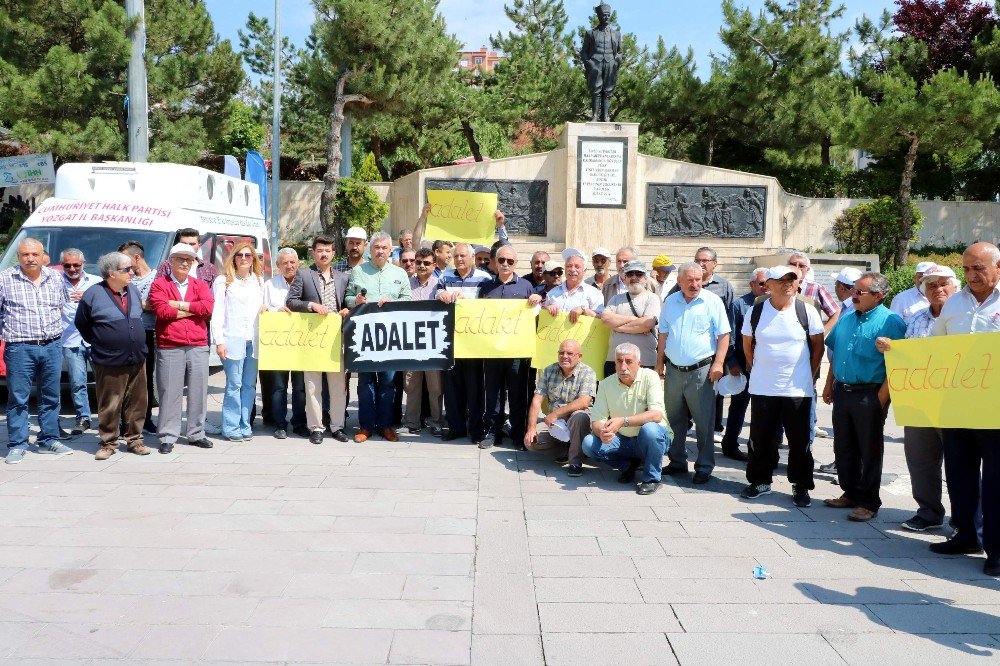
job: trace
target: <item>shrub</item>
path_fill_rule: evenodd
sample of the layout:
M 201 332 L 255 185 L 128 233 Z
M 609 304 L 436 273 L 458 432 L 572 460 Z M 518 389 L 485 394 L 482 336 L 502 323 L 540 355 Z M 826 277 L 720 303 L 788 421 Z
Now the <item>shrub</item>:
M 838 252 L 853 254 L 878 254 L 882 266 L 894 265 L 900 233 L 900 219 L 898 202 L 890 197 L 883 197 L 875 201 L 862 203 L 843 212 L 834 222 L 832 233 L 837 243 Z M 913 228 L 914 236 L 909 242 L 917 240 L 916 233 L 922 225 L 924 216 L 911 201 L 914 223 Z
M 883 273 L 889 282 L 890 292 L 885 301 L 885 305 L 888 306 L 896 295 L 914 286 L 915 266 L 911 264 L 907 264 L 898 268 L 892 268 L 886 269 Z
M 381 230 L 383 222 L 388 214 L 389 206 L 383 202 L 373 188 L 357 178 L 342 178 L 339 182 L 336 209 L 345 227 L 359 226 L 365 229 L 369 236 L 374 232 Z

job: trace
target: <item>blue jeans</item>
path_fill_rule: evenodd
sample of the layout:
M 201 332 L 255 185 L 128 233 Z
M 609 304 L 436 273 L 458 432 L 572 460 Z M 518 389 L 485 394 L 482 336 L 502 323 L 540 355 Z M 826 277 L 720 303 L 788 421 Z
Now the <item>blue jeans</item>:
M 642 461 L 643 482 L 660 482 L 664 456 L 668 445 L 667 429 L 662 425 L 655 422 L 642 425 L 637 436 L 632 437 L 617 435 L 608 443 L 604 443 L 593 434 L 587 435 L 582 442 L 582 452 L 592 459 L 602 461 L 618 469 L 624 469 L 634 460 Z
M 394 370 L 374 373 L 358 373 L 359 424 L 361 428 L 372 432 L 391 427 L 392 423 L 393 402 L 395 397 Z
M 38 445 L 51 445 L 59 440 L 60 382 L 62 363 L 62 348 L 57 340 L 47 345 L 41 346 L 19 343 L 8 343 L 3 351 L 7 370 L 8 402 L 7 410 L 8 448 L 27 448 L 29 432 L 29 414 L 28 405 L 32 386 L 37 380 L 38 386 L 37 396 L 39 415 L 40 433 L 37 439 Z
M 83 418 L 92 419 L 92 413 L 89 399 L 87 382 L 88 376 L 87 370 L 91 355 L 90 349 L 81 345 L 77 347 L 62 347 L 62 354 L 67 366 L 68 377 L 70 386 L 70 392 L 77 419 Z
M 234 438 L 248 437 L 252 434 L 250 416 L 253 409 L 256 395 L 257 359 L 252 357 L 253 345 L 252 341 L 246 341 L 245 358 L 237 360 L 226 359 L 222 361 L 226 378 L 226 382 L 222 413 L 222 433 L 225 437 Z

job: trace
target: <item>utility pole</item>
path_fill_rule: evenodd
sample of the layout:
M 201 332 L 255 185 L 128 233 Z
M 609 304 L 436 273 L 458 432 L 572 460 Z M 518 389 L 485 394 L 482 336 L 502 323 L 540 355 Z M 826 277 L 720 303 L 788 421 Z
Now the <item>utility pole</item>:
M 280 133 L 281 111 L 281 61 L 280 0 L 275 0 L 274 56 L 273 89 L 272 148 L 272 187 L 270 204 L 271 208 L 270 243 L 272 253 L 276 253 L 278 249 L 278 228 L 280 209 Z
M 124 0 L 127 15 L 135 24 L 131 32 L 131 51 L 128 69 L 128 153 L 130 162 L 147 162 L 149 153 L 148 124 L 147 72 L 144 58 L 146 46 L 146 31 L 144 17 L 144 0 Z

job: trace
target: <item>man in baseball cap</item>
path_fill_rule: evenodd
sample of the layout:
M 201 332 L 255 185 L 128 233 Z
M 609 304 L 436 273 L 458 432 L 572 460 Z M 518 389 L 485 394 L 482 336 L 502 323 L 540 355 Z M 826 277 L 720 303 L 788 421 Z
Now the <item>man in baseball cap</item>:
M 594 269 L 594 275 L 586 279 L 585 283 L 601 290 L 610 275 L 609 267 L 612 256 L 609 250 L 603 247 L 599 247 L 591 252 L 592 265 Z
M 664 299 L 676 283 L 677 279 L 674 265 L 668 255 L 659 255 L 652 261 L 653 275 L 659 287 L 658 293 L 661 299 Z
M 860 277 L 862 273 L 859 269 L 852 267 L 845 267 L 838 273 L 831 273 L 831 277 L 835 280 L 834 286 L 837 299 L 841 302 L 841 313 L 845 314 L 853 309 L 853 305 L 851 291 L 856 280 Z
M 925 272 L 935 267 L 934 262 L 925 261 L 917 264 L 915 268 L 914 286 L 894 296 L 890 305 L 890 309 L 901 317 L 907 324 L 918 312 L 929 307 L 929 302 L 925 295 L 919 291 L 918 287 Z
M 542 278 L 542 283 L 535 288 L 535 291 L 544 297 L 553 289 L 557 286 L 562 283 L 564 271 L 563 263 L 557 260 L 551 259 L 544 264 Z
M 364 262 L 368 237 L 366 231 L 360 227 L 355 226 L 349 228 L 345 236 L 347 253 L 347 257 L 333 265 L 333 271 L 350 273 L 353 268 Z

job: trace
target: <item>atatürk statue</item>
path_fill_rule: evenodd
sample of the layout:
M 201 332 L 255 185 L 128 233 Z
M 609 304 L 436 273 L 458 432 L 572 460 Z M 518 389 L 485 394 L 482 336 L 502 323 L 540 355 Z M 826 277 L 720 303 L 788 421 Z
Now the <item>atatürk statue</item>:
M 605 2 L 594 8 L 599 22 L 597 27 L 585 33 L 582 50 L 580 54 L 584 64 L 587 82 L 592 96 L 593 115 L 592 121 L 608 122 L 610 118 L 609 110 L 611 96 L 615 88 L 618 70 L 622 59 L 621 32 L 609 25 L 613 9 Z

